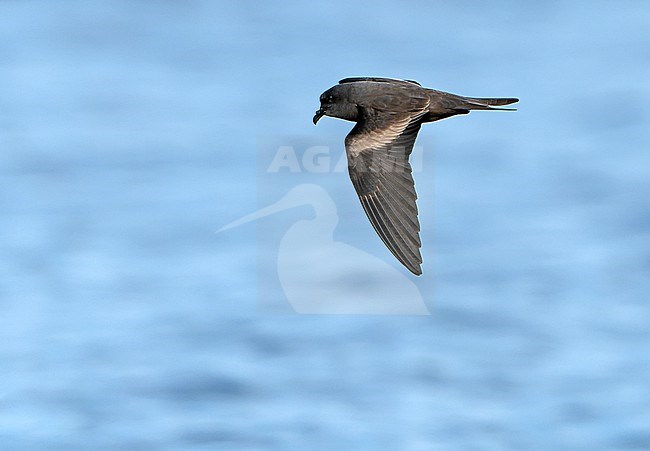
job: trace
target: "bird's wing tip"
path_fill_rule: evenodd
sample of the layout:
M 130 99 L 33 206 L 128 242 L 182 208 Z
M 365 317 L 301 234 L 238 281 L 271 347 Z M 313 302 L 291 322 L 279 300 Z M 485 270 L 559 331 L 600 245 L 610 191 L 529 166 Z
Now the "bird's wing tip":
M 415 80 L 384 77 L 348 77 L 343 79 L 339 80 L 339 84 L 343 84 L 348 83 L 364 81 L 377 82 L 395 82 L 400 83 L 413 84 L 421 87 L 421 84 Z

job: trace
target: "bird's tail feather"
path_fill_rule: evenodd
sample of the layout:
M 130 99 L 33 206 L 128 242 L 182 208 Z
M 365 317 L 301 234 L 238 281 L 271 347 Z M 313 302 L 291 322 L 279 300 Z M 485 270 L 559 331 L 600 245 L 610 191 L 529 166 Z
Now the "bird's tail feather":
M 470 98 L 466 97 L 462 99 L 464 99 L 465 103 L 464 107 L 471 110 L 504 110 L 513 111 L 517 109 L 511 108 L 498 108 L 499 106 L 508 105 L 515 103 L 520 100 L 516 98 Z
M 466 98 L 468 100 L 488 105 L 494 106 L 498 106 L 507 105 L 518 102 L 520 100 L 517 98 Z

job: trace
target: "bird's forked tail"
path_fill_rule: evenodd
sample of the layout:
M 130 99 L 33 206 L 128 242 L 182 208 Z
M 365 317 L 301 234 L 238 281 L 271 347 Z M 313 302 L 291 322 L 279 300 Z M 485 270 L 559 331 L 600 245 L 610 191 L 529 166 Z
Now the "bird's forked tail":
M 515 111 L 517 108 L 497 108 L 504 105 L 509 105 L 517 102 L 520 100 L 517 98 L 476 98 L 462 97 L 465 102 L 464 107 L 470 110 L 500 110 Z

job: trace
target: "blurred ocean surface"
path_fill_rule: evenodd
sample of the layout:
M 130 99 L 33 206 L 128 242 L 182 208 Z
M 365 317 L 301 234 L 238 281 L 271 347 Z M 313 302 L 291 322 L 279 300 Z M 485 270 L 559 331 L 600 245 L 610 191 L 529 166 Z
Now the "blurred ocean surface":
M 0 449 L 459 449 L 650 449 L 650 8 L 642 1 L 450 2 L 377 1 L 371 2 L 49 1 L 2 1 L 0 11 Z M 426 86 L 472 96 L 516 96 L 522 99 L 517 113 L 476 113 L 423 127 L 418 143 L 436 143 L 416 178 L 423 231 L 424 276 L 414 278 L 433 316 L 408 317 L 276 315 L 259 308 L 266 294 L 257 290 L 258 254 L 255 224 L 217 234 L 219 227 L 257 209 L 260 176 L 256 167 L 259 136 L 333 143 L 338 156 L 351 124 L 324 118 L 317 128 L 310 124 L 320 93 L 344 76 L 375 75 L 416 79 Z M 401 269 L 369 227 L 345 174 L 314 180 L 328 191 L 342 212 L 337 235 Z M 268 227 L 310 212 L 304 209 L 263 219 Z M 338 262 L 315 258 L 312 263 L 336 274 Z M 347 283 L 345 296 L 364 288 Z

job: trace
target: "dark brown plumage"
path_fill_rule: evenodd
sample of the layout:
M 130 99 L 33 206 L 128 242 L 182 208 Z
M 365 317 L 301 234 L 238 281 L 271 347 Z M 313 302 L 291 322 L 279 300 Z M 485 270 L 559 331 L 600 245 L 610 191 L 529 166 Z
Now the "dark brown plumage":
M 420 275 L 422 259 L 420 252 L 419 224 L 415 190 L 409 158 L 418 132 L 422 124 L 461 114 L 466 114 L 473 110 L 506 110 L 496 107 L 517 102 L 517 98 L 470 98 L 425 88 L 415 81 L 372 77 L 345 78 L 320 96 L 321 106 L 313 118 L 314 125 L 325 115 L 356 122 L 355 126 L 345 139 L 345 143 L 350 177 L 366 214 L 377 233 L 396 258 L 414 274 Z

